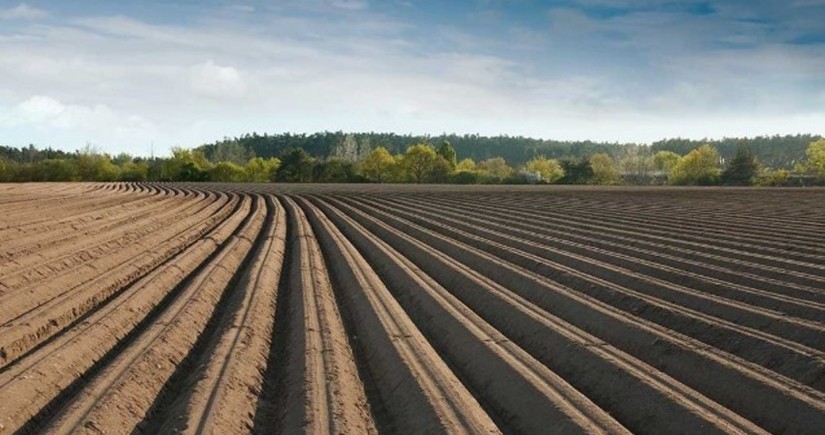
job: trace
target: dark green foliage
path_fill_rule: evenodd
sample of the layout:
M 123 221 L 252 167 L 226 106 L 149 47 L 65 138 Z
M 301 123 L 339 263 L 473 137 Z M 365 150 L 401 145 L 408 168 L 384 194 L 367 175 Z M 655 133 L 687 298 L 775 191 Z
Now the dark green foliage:
M 722 174 L 721 179 L 722 184 L 726 185 L 745 186 L 751 185 L 759 170 L 759 164 L 747 144 L 744 144 L 739 147 L 736 154 Z
M 482 181 L 482 176 L 476 171 L 459 171 L 450 175 L 448 182 L 451 184 L 480 184 Z
M 313 174 L 316 163 L 316 159 L 309 154 L 304 149 L 298 148 L 293 148 L 285 151 L 280 157 L 281 165 L 276 175 L 276 180 L 284 182 L 296 182 L 307 183 L 313 181 Z
M 448 140 L 444 140 L 441 145 L 437 150 L 437 154 L 447 162 L 449 166 L 450 171 L 456 170 L 457 162 L 457 155 L 456 151 Z
M 199 182 L 206 181 L 210 181 L 209 172 L 201 169 L 195 163 L 191 162 L 185 162 L 182 166 L 179 172 L 175 181 Z
M 718 150 L 719 154 L 726 159 L 732 159 L 741 145 L 747 146 L 759 161 L 769 167 L 777 169 L 791 169 L 797 164 L 805 160 L 805 151 L 810 143 L 822 137 L 808 134 L 804 135 L 799 135 L 773 136 L 760 136 L 752 138 L 726 138 L 719 140 L 707 140 L 671 139 L 654 142 L 651 146 L 651 150 L 654 154 L 658 151 L 671 151 L 680 155 L 684 155 L 703 144 L 709 144 Z
M 579 159 L 564 159 L 560 161 L 565 175 L 557 182 L 560 184 L 589 184 L 594 175 L 593 171 L 588 158 L 581 158 Z
M 317 163 L 313 169 L 313 181 L 323 183 L 342 183 L 357 182 L 361 181 L 357 173 L 354 163 L 338 158 L 333 158 L 322 162 Z

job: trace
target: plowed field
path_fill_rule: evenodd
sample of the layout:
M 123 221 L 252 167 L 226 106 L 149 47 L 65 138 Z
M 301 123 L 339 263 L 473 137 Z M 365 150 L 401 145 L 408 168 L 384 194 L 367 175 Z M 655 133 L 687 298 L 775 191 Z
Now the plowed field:
M 0 184 L 0 433 L 370 433 L 822 433 L 825 423 L 825 190 L 511 187 L 152 184 Z

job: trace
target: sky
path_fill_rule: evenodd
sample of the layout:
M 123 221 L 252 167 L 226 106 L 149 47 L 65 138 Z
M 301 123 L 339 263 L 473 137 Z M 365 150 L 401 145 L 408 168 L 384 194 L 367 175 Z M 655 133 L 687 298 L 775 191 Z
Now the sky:
M 570 0 L 548 1 L 514 0 L 318 0 L 246 1 L 196 0 L 121 2 L 100 0 L 0 1 L 0 141 L 1 145 L 51 147 L 72 151 L 89 144 L 105 152 L 164 155 L 173 146 L 190 147 L 252 132 L 370 131 L 420 134 L 465 133 L 518 135 L 549 139 L 647 143 L 669 137 L 706 138 L 825 132 L 825 0 Z

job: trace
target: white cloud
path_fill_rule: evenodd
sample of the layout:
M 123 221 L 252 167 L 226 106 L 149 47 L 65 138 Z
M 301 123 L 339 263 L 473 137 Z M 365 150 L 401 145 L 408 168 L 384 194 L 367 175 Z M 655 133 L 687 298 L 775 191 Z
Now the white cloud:
M 214 98 L 237 98 L 242 96 L 246 91 L 246 86 L 238 70 L 230 66 L 220 66 L 209 60 L 210 61 L 195 65 L 190 68 L 190 84 L 193 91 L 199 95 Z
M 28 129 L 46 133 L 45 137 L 62 137 L 78 141 L 104 143 L 108 145 L 112 142 L 129 143 L 134 140 L 146 140 L 157 132 L 154 125 L 137 115 L 123 115 L 114 111 L 106 105 L 98 104 L 91 106 L 72 104 L 65 104 L 58 100 L 49 96 L 37 95 L 29 98 L 12 107 L 5 116 L 0 113 L 0 127 L 17 130 Z
M 25 3 L 21 3 L 16 6 L 8 9 L 0 9 L 0 19 L 9 20 L 18 19 L 33 20 L 42 18 L 48 15 L 47 11 L 29 6 Z
M 508 29 L 503 36 L 490 27 L 479 33 L 472 28 L 400 21 L 371 9 L 361 1 L 314 0 L 283 7 L 257 4 L 253 14 L 246 7 L 206 9 L 177 24 L 119 16 L 77 16 L 21 25 L 0 33 L 0 127 L 4 143 L 54 145 L 72 149 L 92 139 L 109 152 L 127 151 L 148 154 L 148 144 L 154 139 L 159 151 L 173 145 L 193 146 L 219 138 L 251 132 L 311 132 L 321 130 L 365 130 L 421 133 L 464 132 L 523 134 L 550 138 L 648 141 L 667 136 L 702 136 L 748 130 L 782 133 L 791 128 L 811 132 L 821 116 L 803 117 L 813 101 L 822 101 L 822 92 L 802 96 L 803 85 L 793 88 L 791 81 L 809 85 L 825 65 L 812 46 L 796 53 L 782 46 L 762 50 L 709 50 L 701 44 L 720 39 L 719 23 L 662 13 L 635 13 L 599 20 L 572 9 L 559 9 L 549 14 L 550 28 Z
M 341 9 L 352 10 L 362 10 L 368 8 L 368 2 L 361 0 L 333 0 L 328 3 L 332 6 Z

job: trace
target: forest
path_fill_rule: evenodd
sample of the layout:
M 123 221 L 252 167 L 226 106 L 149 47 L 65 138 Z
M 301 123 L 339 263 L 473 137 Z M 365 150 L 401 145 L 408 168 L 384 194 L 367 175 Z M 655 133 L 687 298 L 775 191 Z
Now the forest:
M 383 183 L 519 184 L 682 185 L 732 185 L 799 186 L 825 184 L 825 139 L 812 135 L 767 136 L 710 140 L 666 139 L 648 145 L 583 141 L 558 141 L 508 136 L 451 135 L 423 136 L 371 133 L 324 132 L 312 134 L 261 135 L 253 133 L 191 148 L 173 147 L 169 157 L 145 157 L 126 154 L 110 155 L 90 146 L 71 153 L 50 148 L 0 146 L 0 182 L 56 181 L 165 181 Z

